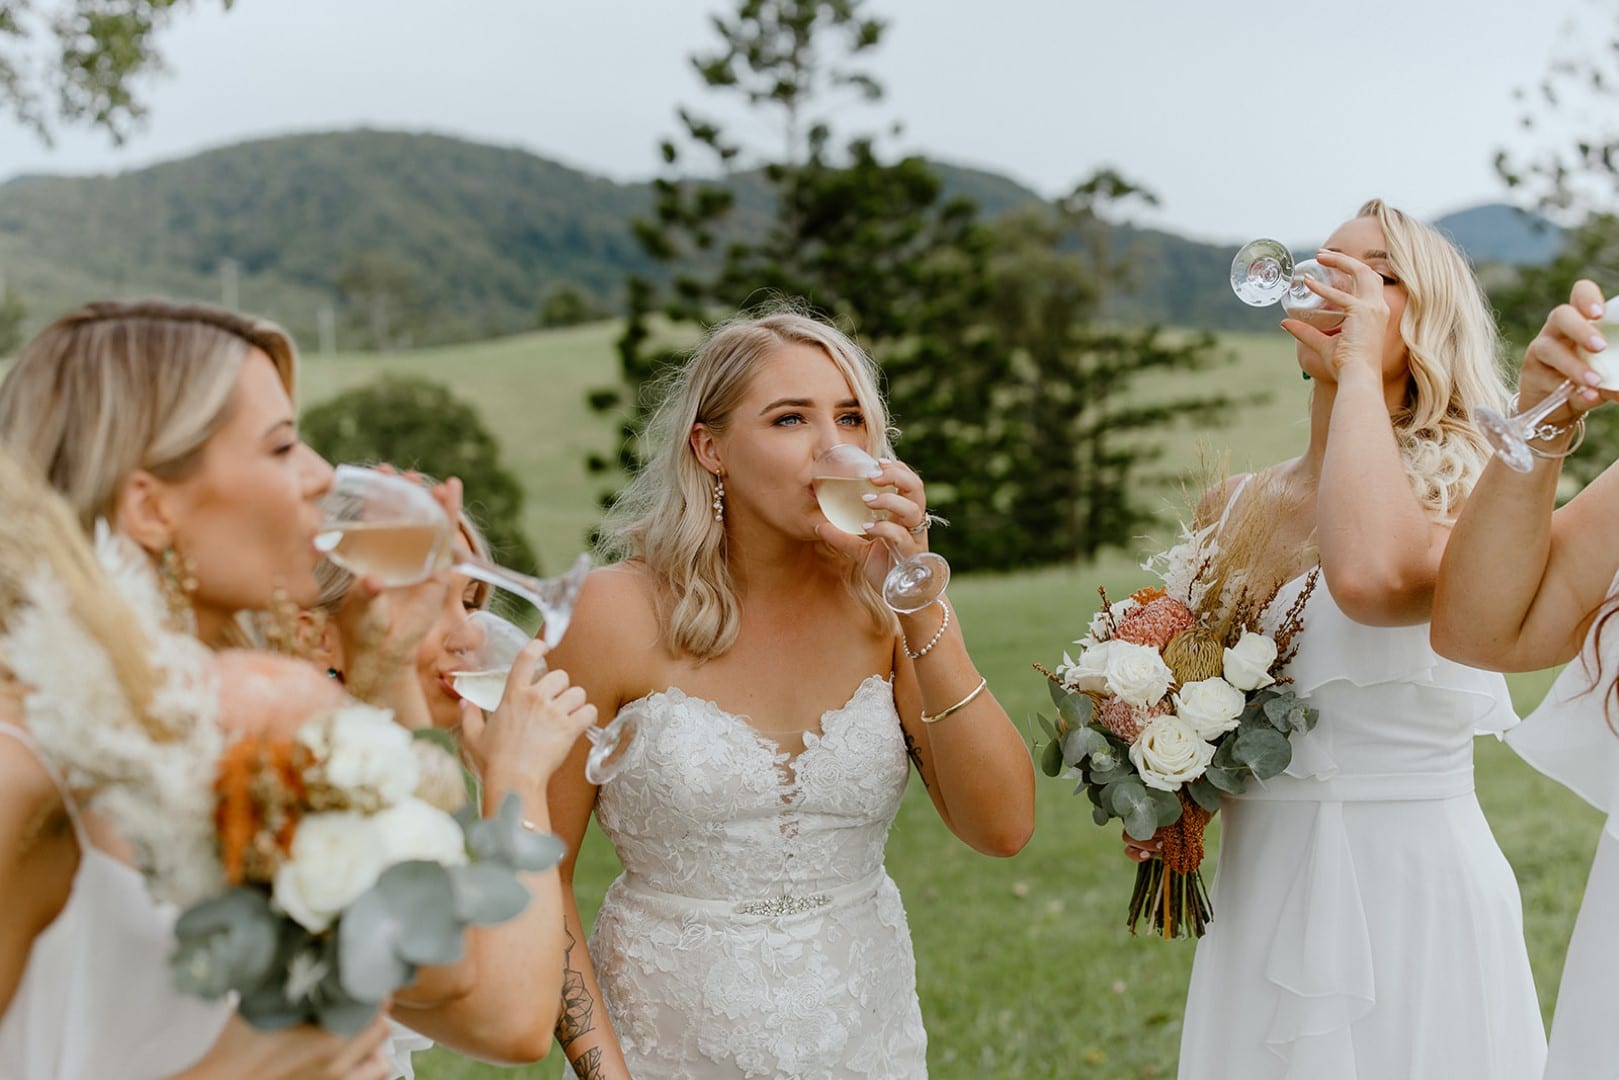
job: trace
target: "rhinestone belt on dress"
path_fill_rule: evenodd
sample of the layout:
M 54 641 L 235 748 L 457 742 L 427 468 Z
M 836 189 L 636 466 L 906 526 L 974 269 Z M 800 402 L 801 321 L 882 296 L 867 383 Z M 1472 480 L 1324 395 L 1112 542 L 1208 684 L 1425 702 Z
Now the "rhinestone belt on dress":
M 826 906 L 832 903 L 832 898 L 824 893 L 804 896 L 785 895 L 767 899 L 751 901 L 737 904 L 735 908 L 736 913 L 746 915 L 761 915 L 778 917 L 796 914 Z

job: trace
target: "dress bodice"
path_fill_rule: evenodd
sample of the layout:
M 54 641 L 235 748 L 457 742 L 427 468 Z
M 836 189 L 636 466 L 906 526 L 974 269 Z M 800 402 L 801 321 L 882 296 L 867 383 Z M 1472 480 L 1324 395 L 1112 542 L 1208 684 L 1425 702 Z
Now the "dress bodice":
M 639 722 L 621 771 L 598 791 L 597 815 L 625 870 L 605 896 L 590 945 L 605 1003 L 633 1075 L 720 1080 L 790 1076 L 826 1080 L 893 1080 L 926 1077 L 926 1037 L 915 992 L 914 958 L 900 894 L 883 869 L 884 844 L 908 780 L 908 761 L 890 680 L 876 674 L 862 681 L 845 704 L 822 715 L 819 732 L 806 732 L 803 751 L 789 755 L 743 717 L 672 688 L 629 703 Z
M 845 705 L 822 714 L 820 732 L 806 732 L 804 750 L 790 756 L 742 717 L 674 688 L 653 693 L 624 707 L 637 713 L 638 726 L 623 771 L 601 789 L 597 809 L 600 823 L 617 850 L 625 871 L 649 888 L 695 899 L 742 900 L 833 888 L 866 878 L 882 869 L 885 840 L 903 795 L 909 768 L 889 680 L 875 674 L 861 682 Z

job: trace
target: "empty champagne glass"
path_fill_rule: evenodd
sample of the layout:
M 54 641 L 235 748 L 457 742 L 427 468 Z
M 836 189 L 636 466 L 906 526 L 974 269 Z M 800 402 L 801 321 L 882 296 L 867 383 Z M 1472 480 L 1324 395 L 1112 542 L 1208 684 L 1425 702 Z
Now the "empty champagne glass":
M 1550 437 L 1560 432 L 1554 425 L 1541 431 L 1543 421 L 1570 400 L 1578 387 L 1572 380 L 1565 380 L 1534 407 L 1507 417 L 1483 405 L 1475 409 L 1475 417 L 1501 460 L 1514 471 L 1526 474 L 1533 469 L 1534 457 L 1529 447 L 1529 440 L 1539 437 Z M 1619 344 L 1619 294 L 1606 300 L 1604 314 L 1598 324 L 1610 346 L 1608 350 L 1586 356 L 1587 361 L 1601 378 L 1598 388 L 1619 391 L 1619 351 L 1613 347 Z
M 581 555 L 567 573 L 548 579 L 539 579 L 455 550 L 453 524 L 427 488 L 408 478 L 358 466 L 340 464 L 335 471 L 332 487 L 323 504 L 325 520 L 314 543 L 331 562 L 357 575 L 375 575 L 388 587 L 411 586 L 442 570 L 451 569 L 524 597 L 538 608 L 544 618 L 544 640 L 554 645 L 565 631 L 576 598 L 590 567 L 589 554 Z
M 1281 301 L 1288 316 L 1307 323 L 1325 332 L 1341 324 L 1347 313 L 1329 305 L 1325 298 L 1310 290 L 1304 282 L 1309 279 L 1347 291 L 1353 287 L 1347 274 L 1327 268 L 1314 259 L 1295 264 L 1287 247 L 1274 239 L 1257 239 L 1243 246 L 1232 262 L 1230 275 L 1231 285 L 1237 296 L 1250 306 L 1263 307 Z
M 494 711 L 501 702 L 510 671 L 518 654 L 530 640 L 529 635 L 518 626 L 488 611 L 475 611 L 468 614 L 446 640 L 445 647 L 457 659 L 458 667 L 449 673 L 453 688 L 458 694 L 486 712 Z M 544 672 L 545 666 L 542 659 L 537 668 L 537 674 Z
M 813 486 L 819 506 L 829 522 L 843 532 L 865 537 L 864 524 L 887 519 L 887 512 L 868 506 L 861 497 L 866 494 L 894 493 L 893 486 L 877 486 L 869 478 L 879 467 L 877 462 L 862 449 L 851 444 L 840 444 L 821 454 L 812 465 Z M 925 552 L 902 559 L 889 543 L 884 541 L 893 564 L 884 580 L 882 590 L 884 602 L 895 612 L 914 613 L 934 603 L 943 593 L 949 581 L 950 571 L 946 559 L 934 553 Z
M 518 626 L 488 611 L 476 611 L 469 614 L 446 641 L 446 648 L 458 658 L 459 668 L 449 673 L 455 691 L 485 712 L 492 712 L 500 706 L 516 655 L 529 643 L 529 635 Z M 598 786 L 610 781 L 622 768 L 627 750 L 635 734 L 637 722 L 634 712 L 622 712 L 603 727 L 590 727 L 585 734 L 591 744 L 586 763 L 586 777 Z M 536 680 L 549 669 L 542 658 L 534 668 Z

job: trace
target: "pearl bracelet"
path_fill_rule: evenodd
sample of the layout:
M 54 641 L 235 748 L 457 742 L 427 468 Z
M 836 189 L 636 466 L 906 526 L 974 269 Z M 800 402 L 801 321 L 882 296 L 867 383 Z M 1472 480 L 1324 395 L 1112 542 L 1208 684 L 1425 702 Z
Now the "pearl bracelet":
M 902 641 L 902 645 L 908 658 L 914 661 L 920 659 L 933 649 L 942 637 L 951 622 L 951 609 L 942 597 L 933 602 L 943 608 L 944 615 L 942 623 L 931 639 L 919 650 L 915 652 L 911 650 L 902 626 L 900 630 Z

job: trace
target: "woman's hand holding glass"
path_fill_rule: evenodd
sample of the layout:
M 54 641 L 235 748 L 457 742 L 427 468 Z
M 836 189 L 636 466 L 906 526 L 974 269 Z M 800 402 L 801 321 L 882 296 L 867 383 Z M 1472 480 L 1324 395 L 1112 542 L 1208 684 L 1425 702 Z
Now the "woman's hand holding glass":
M 887 459 L 875 460 L 853 444 L 841 444 L 820 455 L 812 466 L 817 498 L 829 522 L 816 528 L 819 539 L 862 565 L 869 581 L 880 590 L 888 607 L 899 613 L 914 613 L 934 603 L 943 593 L 951 575 L 945 559 L 928 551 L 928 521 L 924 485 L 917 474 L 901 462 Z
M 1383 295 L 1384 281 L 1382 275 L 1356 258 L 1341 252 L 1323 250 L 1316 256 L 1320 265 L 1335 273 L 1348 287 L 1344 288 L 1316 278 L 1303 278 L 1305 288 L 1344 315 L 1335 332 L 1324 331 L 1302 320 L 1291 318 L 1282 321 L 1282 327 L 1318 359 L 1319 370 L 1307 373 L 1337 381 L 1350 366 L 1367 367 L 1382 380 L 1382 345 L 1388 324 L 1389 308 Z
M 1477 419 L 1502 461 L 1514 470 L 1525 474 L 1533 469 L 1534 457 L 1529 445 L 1532 440 L 1552 438 L 1567 432 L 1572 422 L 1604 400 L 1619 400 L 1619 351 L 1609 352 L 1604 327 L 1612 334 L 1619 319 L 1619 296 L 1605 302 L 1596 284 L 1584 279 L 1574 285 L 1569 303 L 1555 308 L 1527 349 L 1519 381 L 1518 412 L 1508 417 L 1482 406 L 1477 411 Z M 1572 447 L 1546 456 L 1561 457 L 1572 451 Z
M 598 710 L 587 702 L 583 689 L 571 685 L 566 672 L 548 669 L 544 658 L 550 647 L 537 638 L 522 645 L 508 661 L 497 705 L 486 713 L 457 677 L 456 689 L 465 695 L 462 707 L 462 742 L 475 769 L 485 781 L 507 786 L 547 779 L 566 758 L 579 737 L 594 726 Z M 502 630 L 490 635 L 491 624 L 505 621 L 480 611 L 469 616 L 470 632 L 480 636 L 467 666 L 477 666 L 480 676 L 498 672 L 499 653 L 504 652 L 510 636 Z

